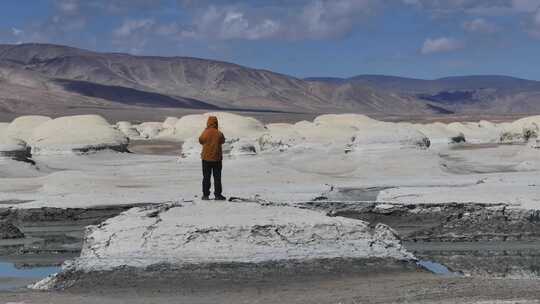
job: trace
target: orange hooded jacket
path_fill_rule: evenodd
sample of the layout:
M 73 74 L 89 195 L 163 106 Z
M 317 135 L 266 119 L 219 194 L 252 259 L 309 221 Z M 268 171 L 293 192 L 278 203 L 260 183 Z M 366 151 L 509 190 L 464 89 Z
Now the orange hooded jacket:
M 210 116 L 208 119 L 206 128 L 200 136 L 199 139 L 200 144 L 203 146 L 201 155 L 201 159 L 207 161 L 220 161 L 223 159 L 222 152 L 222 146 L 225 142 L 225 138 L 222 132 L 218 131 L 218 119 L 214 116 Z

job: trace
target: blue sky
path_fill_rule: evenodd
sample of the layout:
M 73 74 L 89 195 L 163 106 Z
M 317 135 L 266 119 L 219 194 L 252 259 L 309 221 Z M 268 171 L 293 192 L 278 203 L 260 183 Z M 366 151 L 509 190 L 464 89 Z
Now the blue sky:
M 14 43 L 37 42 L 63 44 L 100 51 L 113 52 L 125 52 L 142 55 L 189 56 L 222 60 L 302 77 L 313 76 L 346 77 L 362 74 L 384 74 L 423 78 L 476 74 L 501 74 L 540 80 L 540 0 L 235 0 L 35 0 L 29 1 L 1 0 L 0 5 L 0 43 Z

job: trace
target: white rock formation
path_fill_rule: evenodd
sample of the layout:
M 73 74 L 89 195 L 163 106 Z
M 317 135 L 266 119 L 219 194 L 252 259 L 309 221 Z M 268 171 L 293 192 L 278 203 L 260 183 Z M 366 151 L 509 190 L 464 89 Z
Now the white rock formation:
M 377 123 L 379 123 L 379 121 L 372 119 L 365 115 L 359 114 L 325 114 L 327 115 L 322 115 L 315 118 L 314 120 L 314 124 L 325 125 L 352 127 L 359 129 L 365 128 Z
M 158 139 L 165 140 L 169 140 L 173 141 L 177 140 L 175 136 L 175 128 L 177 121 L 178 123 L 179 118 L 175 117 L 167 117 L 161 126 L 161 130 L 157 136 L 156 138 Z
M 31 137 L 34 130 L 41 125 L 46 122 L 51 120 L 51 118 L 46 116 L 33 115 L 29 116 L 21 116 L 13 120 L 9 125 L 6 131 L 6 135 L 12 138 L 23 141 L 28 143 Z
M 25 143 L 21 140 L 15 139 L 7 135 L 8 123 L 0 123 L 0 157 L 9 156 L 14 156 L 20 153 L 26 153 L 27 147 Z
M 256 119 L 229 113 L 218 112 L 216 113 L 208 113 L 201 115 L 189 115 L 182 117 L 176 122 L 173 137 L 179 141 L 184 141 L 182 149 L 182 157 L 187 158 L 192 158 L 200 156 L 201 147 L 198 141 L 200 135 L 206 127 L 208 116 L 217 116 L 219 123 L 219 129 L 225 134 L 226 142 L 223 147 L 224 156 L 233 155 L 231 156 L 252 155 L 260 152 L 259 138 L 268 131 L 264 125 Z
M 466 139 L 468 143 L 494 143 L 499 141 L 500 135 L 502 130 L 500 126 L 490 122 L 482 121 L 477 123 L 471 122 L 454 122 L 447 125 L 447 128 L 452 131 L 463 134 Z
M 267 132 L 262 135 L 258 140 L 258 144 L 262 152 L 263 151 L 283 151 L 291 147 L 299 144 L 305 141 L 305 138 L 300 135 L 301 134 L 294 130 L 294 125 L 285 123 L 275 123 L 271 124 L 266 124 Z
M 177 264 L 196 264 L 228 262 L 260 262 L 286 260 L 305 260 L 327 258 L 364 258 L 377 257 L 404 260 L 414 259 L 413 255 L 405 250 L 395 233 L 387 225 L 379 224 L 374 228 L 370 228 L 366 222 L 339 217 L 329 217 L 317 212 L 290 207 L 274 206 L 262 206 L 256 203 L 224 203 L 220 204 L 197 202 L 195 203 L 182 203 L 183 206 L 166 206 L 147 208 L 134 208 L 97 226 L 91 226 L 87 230 L 80 258 L 76 259 L 74 264 L 77 270 L 89 271 L 108 270 L 121 266 L 145 267 L 150 265 L 162 263 Z
M 264 133 L 266 130 L 265 126 L 259 121 L 250 117 L 246 117 L 234 114 L 222 112 L 217 112 L 215 113 L 208 113 L 201 115 L 188 115 L 180 118 L 175 125 L 175 137 L 180 141 L 185 141 L 189 138 L 194 137 L 198 137 L 206 127 L 207 120 L 208 116 L 215 116 L 218 118 L 220 130 L 224 133 L 226 138 L 233 139 L 248 138 L 255 139 Z
M 184 141 L 182 145 L 182 149 L 181 156 L 183 158 L 191 159 L 195 159 L 200 158 L 201 152 L 202 152 L 202 148 L 198 140 L 198 138 L 191 137 Z
M 137 130 L 130 122 L 126 121 L 121 121 L 117 122 L 115 127 L 122 132 L 126 136 L 130 139 L 140 139 L 142 138 L 140 134 Z
M 301 137 L 305 138 L 306 142 L 318 144 L 342 144 L 348 142 L 358 130 L 356 127 L 348 126 L 339 126 L 327 124 L 319 124 L 305 121 L 301 121 L 294 125 L 294 130 L 301 135 Z
M 175 117 L 167 117 L 163 123 L 162 126 L 164 129 L 174 129 L 176 125 L 177 121 L 178 123 L 179 118 Z
M 536 116 L 526 117 L 504 125 L 503 129 L 500 136 L 500 141 L 504 143 L 524 143 L 529 141 L 529 140 L 533 141 L 539 137 L 540 133 L 540 115 Z
M 427 124 L 414 124 L 413 126 L 419 131 L 427 136 L 430 140 L 432 144 L 439 144 L 458 143 L 462 140 L 466 140 L 465 135 L 459 131 L 454 130 L 447 128 L 446 124 L 439 122 Z
M 109 148 L 123 150 L 128 142 L 128 138 L 121 132 L 110 125 L 103 117 L 96 115 L 79 115 L 62 117 L 45 122 L 35 129 L 30 140 L 30 144 L 32 148 L 32 154 L 52 154 L 78 152 L 83 152 Z
M 139 133 L 141 137 L 147 139 L 151 139 L 156 138 L 163 129 L 163 124 L 160 122 L 145 122 L 134 126 Z
M 230 150 L 229 154 L 232 156 L 238 156 L 255 155 L 261 151 L 260 147 L 258 143 L 250 139 L 240 139 L 236 140 L 233 140 L 230 144 Z
M 355 133 L 348 148 L 357 149 L 367 148 L 368 149 L 385 147 L 396 148 L 408 147 L 411 148 L 426 148 L 430 147 L 430 141 L 428 137 L 410 125 L 405 124 L 387 123 L 381 122 L 368 129 L 362 129 Z

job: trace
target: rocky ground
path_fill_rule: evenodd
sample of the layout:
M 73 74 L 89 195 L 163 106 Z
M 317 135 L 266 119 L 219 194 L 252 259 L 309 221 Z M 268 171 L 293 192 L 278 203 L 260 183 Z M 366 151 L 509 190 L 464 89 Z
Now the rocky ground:
M 30 304 L 53 303 L 58 304 L 79 303 L 83 304 L 92 303 L 116 304 L 125 303 L 281 303 L 326 303 L 330 304 L 385 303 L 436 303 L 447 304 L 454 303 L 497 304 L 537 304 L 540 297 L 540 280 L 511 280 L 440 277 L 421 272 L 398 272 L 396 273 L 372 273 L 356 275 L 294 276 L 282 277 L 277 280 L 272 278 L 239 282 L 219 282 L 208 280 L 202 284 L 182 281 L 170 281 L 164 284 L 154 284 L 149 280 L 147 285 L 135 285 L 121 288 L 112 284 L 107 288 L 90 284 L 80 289 L 61 292 L 0 292 L 1 299 L 0 303 L 22 303 Z M 121 278 L 129 281 L 129 277 L 122 276 Z
M 29 291 L 5 291 L 0 293 L 9 302 L 42 303 L 93 303 L 97 299 L 104 303 L 167 303 L 174 300 L 196 303 L 214 302 L 218 299 L 224 303 L 238 303 L 256 297 L 258 303 L 270 303 L 286 298 L 288 303 L 531 303 L 539 298 L 539 281 L 540 249 L 538 243 L 536 211 L 507 209 L 505 205 L 461 204 L 418 205 L 405 206 L 360 202 L 328 202 L 312 201 L 299 204 L 296 207 L 320 210 L 332 216 L 341 216 L 385 223 L 395 228 L 403 237 L 405 246 L 421 259 L 441 263 L 457 273 L 457 277 L 440 276 L 398 265 L 393 269 L 387 264 L 383 267 L 375 261 L 363 265 L 347 262 L 339 264 L 324 262 L 303 267 L 304 272 L 291 271 L 290 265 L 269 265 L 265 268 L 243 265 L 218 266 L 184 272 L 164 266 L 151 268 L 142 273 L 135 269 L 126 268 L 120 271 L 88 274 L 69 274 L 82 282 L 64 292 L 37 293 Z M 34 209 L 4 213 L 4 219 L 9 218 L 15 222 L 33 226 L 78 223 L 85 218 L 90 223 L 97 223 L 116 214 L 129 206 L 108 208 L 62 210 L 51 208 Z M 236 272 L 241 267 L 251 270 L 251 275 L 245 276 L 246 272 Z M 49 252 L 36 250 L 33 254 Z M 22 226 L 21 231 L 32 231 Z M 513 229 L 498 229 L 505 226 Z

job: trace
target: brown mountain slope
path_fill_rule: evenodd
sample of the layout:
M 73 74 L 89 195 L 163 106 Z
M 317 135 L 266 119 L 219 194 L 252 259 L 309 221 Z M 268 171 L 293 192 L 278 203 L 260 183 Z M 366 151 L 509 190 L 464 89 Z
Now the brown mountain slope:
M 527 114 L 540 113 L 540 82 L 512 77 L 496 75 L 485 75 L 471 76 L 449 77 L 431 80 L 416 79 L 392 76 L 378 75 L 362 75 L 345 79 L 341 78 L 309 78 L 310 81 L 344 85 L 349 84 L 353 86 L 367 86 L 379 91 L 383 91 L 420 100 L 427 104 L 457 113 L 478 114 L 497 114 L 520 113 Z
M 131 99 L 134 104 L 164 107 L 220 108 L 229 109 L 272 110 L 291 112 L 323 113 L 336 112 L 388 113 L 392 114 L 409 113 L 429 113 L 436 112 L 417 99 L 391 94 L 362 85 L 342 85 L 305 81 L 297 78 L 264 70 L 253 69 L 225 62 L 183 57 L 155 57 L 110 53 L 100 53 L 54 45 L 32 44 L 17 45 L 0 47 L 0 62 L 8 63 L 29 73 L 27 77 L 39 79 L 46 85 L 42 90 L 53 90 L 59 94 L 63 92 L 93 98 L 97 97 L 114 103 L 129 104 Z M 2 81 L 17 85 L 25 85 L 16 80 L 4 77 Z

